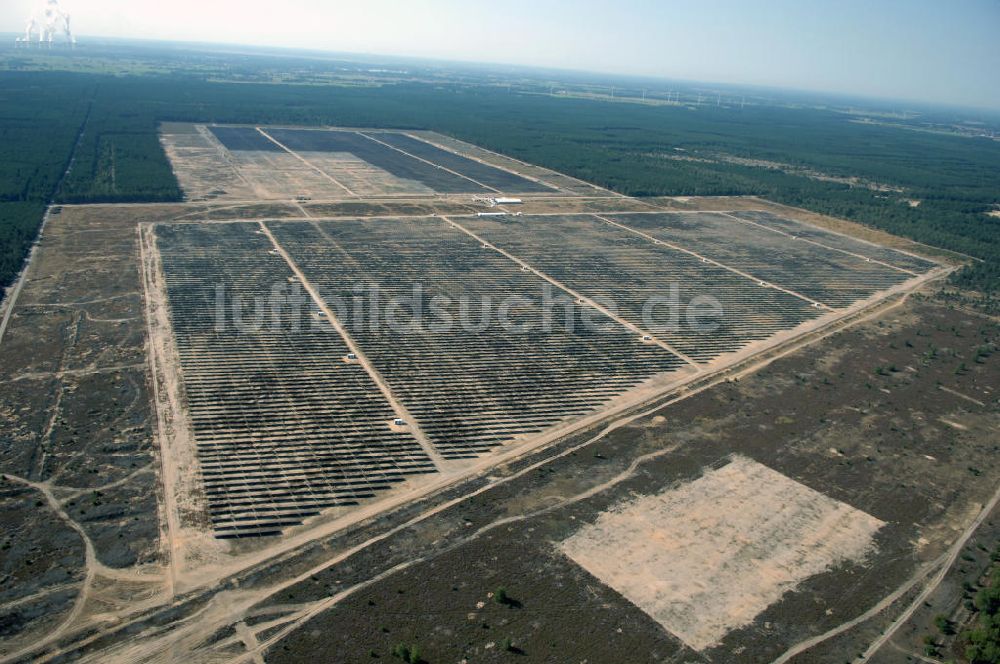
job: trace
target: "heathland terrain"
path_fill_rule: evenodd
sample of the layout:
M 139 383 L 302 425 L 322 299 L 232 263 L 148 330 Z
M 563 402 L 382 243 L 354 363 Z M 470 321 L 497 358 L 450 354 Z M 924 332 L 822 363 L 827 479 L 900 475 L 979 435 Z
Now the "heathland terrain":
M 0 50 L 0 207 L 0 279 L 9 284 L 34 245 L 28 266 L 0 313 L 0 661 L 261 661 L 790 662 L 994 661 L 998 644 L 995 558 L 1000 531 L 998 245 L 996 119 L 978 125 L 939 109 L 910 112 L 811 97 L 535 72 L 395 62 L 381 65 L 277 52 L 260 55 L 119 45 L 63 51 Z M 698 303 L 712 305 L 714 326 L 691 317 Z

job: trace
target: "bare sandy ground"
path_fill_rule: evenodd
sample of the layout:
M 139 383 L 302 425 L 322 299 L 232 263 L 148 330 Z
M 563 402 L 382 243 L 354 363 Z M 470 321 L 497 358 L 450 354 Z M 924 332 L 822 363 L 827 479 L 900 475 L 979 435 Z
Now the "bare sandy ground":
M 618 591 L 693 649 L 702 651 L 720 642 L 732 630 L 750 624 L 756 616 L 804 580 L 845 563 L 862 561 L 872 549 L 874 535 L 884 525 L 881 521 L 813 490 L 750 459 L 736 456 L 732 462 L 690 483 L 658 495 L 642 497 L 601 514 L 595 522 L 561 544 L 560 549 L 581 566 Z

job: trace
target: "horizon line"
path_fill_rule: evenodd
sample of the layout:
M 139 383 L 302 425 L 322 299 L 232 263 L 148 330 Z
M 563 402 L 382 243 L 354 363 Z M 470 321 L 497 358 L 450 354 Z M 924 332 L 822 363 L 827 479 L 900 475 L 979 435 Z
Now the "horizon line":
M 577 69 L 541 64 L 523 64 L 494 61 L 465 60 L 428 56 L 391 54 L 370 52 L 338 51 L 325 48 L 229 42 L 213 42 L 192 40 L 109 36 L 85 34 L 76 35 L 78 42 L 74 48 L 80 48 L 79 38 L 116 42 L 155 45 L 172 45 L 190 47 L 212 47 L 216 49 L 282 50 L 286 54 L 260 53 L 255 55 L 295 56 L 318 60 L 339 56 L 359 58 L 361 63 L 380 64 L 364 58 L 410 61 L 414 63 L 432 63 L 487 68 L 504 68 L 528 72 L 562 74 L 631 79 L 638 81 L 733 88 L 791 94 L 824 96 L 845 102 L 851 100 L 885 104 L 911 104 L 924 106 L 924 110 L 939 110 L 993 113 L 1000 119 L 1000 106 L 983 106 L 967 103 L 953 103 L 906 97 L 883 97 L 849 91 L 812 88 L 801 88 L 770 84 L 715 81 L 607 70 Z M 15 38 L 23 33 L 0 31 L 0 36 L 7 35 Z M 52 46 L 65 47 L 65 43 L 55 41 Z M 900 112 L 908 109 L 892 109 Z

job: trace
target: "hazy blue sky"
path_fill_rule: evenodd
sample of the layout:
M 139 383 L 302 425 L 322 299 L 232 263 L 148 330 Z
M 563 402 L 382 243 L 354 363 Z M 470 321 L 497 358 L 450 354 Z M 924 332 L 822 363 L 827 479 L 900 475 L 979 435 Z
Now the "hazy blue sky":
M 744 83 L 957 103 L 1000 108 L 1000 0 L 576 0 L 506 0 L 498 3 L 469 0 L 282 0 L 266 2 L 222 0 L 63 0 L 63 6 L 72 13 L 77 34 L 304 47 L 353 52 L 434 57 L 471 61 L 536 65 L 734 83 Z M 0 31 L 19 31 L 38 0 L 1 0 Z

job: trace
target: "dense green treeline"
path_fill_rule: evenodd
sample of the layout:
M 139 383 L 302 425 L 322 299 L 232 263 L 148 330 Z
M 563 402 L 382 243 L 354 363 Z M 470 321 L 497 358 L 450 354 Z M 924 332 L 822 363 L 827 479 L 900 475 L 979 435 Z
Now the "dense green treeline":
M 45 202 L 0 202 L 0 282 L 6 288 L 16 276 L 36 236 L 46 206 Z
M 37 233 L 46 205 L 52 198 L 61 177 L 68 165 L 73 146 L 84 119 L 94 87 L 93 80 L 69 74 L 50 74 L 43 80 L 36 74 L 7 73 L 0 78 L 0 289 L 9 285 L 16 276 Z
M 432 129 L 632 195 L 728 195 L 751 194 L 868 224 L 913 239 L 984 259 L 958 277 L 959 284 L 984 290 L 1000 290 L 1000 220 L 984 214 L 1000 200 L 1000 142 L 912 131 L 852 121 L 849 116 L 822 110 L 750 106 L 745 109 L 640 105 L 511 93 L 493 86 L 410 83 L 368 87 L 213 82 L 193 75 L 106 76 L 30 73 L 39 89 L 56 88 L 75 95 L 64 106 L 77 121 L 83 110 L 80 100 L 91 94 L 90 115 L 72 166 L 56 197 L 63 202 L 163 201 L 179 199 L 180 191 L 155 134 L 159 121 L 408 127 Z M 3 172 L 1 190 L 20 187 L 21 172 Z M 861 178 L 863 186 L 848 186 L 841 178 Z M 739 159 L 761 160 L 783 165 L 744 162 Z
M 987 582 L 978 590 L 973 601 L 976 617 L 971 629 L 961 635 L 961 639 L 965 644 L 965 657 L 972 664 L 990 664 L 1000 661 L 1000 548 L 993 555 L 994 564 L 987 576 Z
M 3 76 L 0 99 L 0 202 L 46 201 L 51 197 L 60 177 L 66 168 L 69 154 L 86 111 L 88 101 L 93 91 L 93 82 L 76 76 L 52 73 L 51 80 L 42 84 L 37 74 L 7 74 Z
M 141 79 L 128 80 L 104 79 L 98 84 L 86 129 L 80 140 L 74 163 L 60 189 L 59 201 L 71 203 L 126 202 L 146 201 L 151 202 L 180 200 L 181 194 L 176 179 L 159 143 L 157 106 L 145 106 L 143 100 L 150 91 L 163 85 L 142 86 Z M 167 86 L 174 95 L 183 88 L 176 82 Z

